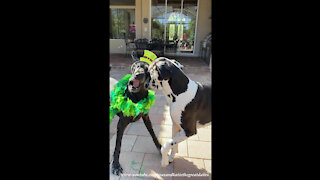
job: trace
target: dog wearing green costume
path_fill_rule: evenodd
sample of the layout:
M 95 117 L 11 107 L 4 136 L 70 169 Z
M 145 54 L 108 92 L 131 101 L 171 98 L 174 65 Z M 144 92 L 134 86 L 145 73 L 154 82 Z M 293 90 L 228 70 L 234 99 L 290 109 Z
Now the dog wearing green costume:
M 144 57 L 141 57 L 140 60 L 132 64 L 131 69 L 131 74 L 127 74 L 125 77 L 118 81 L 116 85 L 112 89 L 110 96 L 110 103 L 109 110 L 110 114 L 109 118 L 110 124 L 115 115 L 119 116 L 119 121 L 117 125 L 117 130 L 115 150 L 114 150 L 112 166 L 112 173 L 116 175 L 120 175 L 123 171 L 123 170 L 119 162 L 121 143 L 124 131 L 129 123 L 138 121 L 141 117 L 144 123 L 154 142 L 156 147 L 160 154 L 161 146 L 153 130 L 151 122 L 148 113 L 150 108 L 154 105 L 155 101 L 155 92 L 146 89 L 146 83 L 150 77 L 148 70 L 148 66 L 150 62 L 158 57 L 150 51 L 145 50 Z

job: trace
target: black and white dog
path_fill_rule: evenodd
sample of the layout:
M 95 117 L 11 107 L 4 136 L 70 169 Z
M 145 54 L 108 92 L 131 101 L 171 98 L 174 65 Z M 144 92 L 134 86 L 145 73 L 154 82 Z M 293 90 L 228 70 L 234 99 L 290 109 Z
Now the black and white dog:
M 142 117 L 143 121 L 153 140 L 160 153 L 161 146 L 153 130 L 151 122 L 148 114 L 145 115 L 141 113 L 136 117 L 125 117 L 121 111 L 116 115 L 118 115 L 120 119 L 117 125 L 117 133 L 115 149 L 113 156 L 114 157 L 112 165 L 112 173 L 118 175 L 123 172 L 123 170 L 120 165 L 119 160 L 121 145 L 123 134 L 126 128 L 129 123 L 137 121 Z M 128 98 L 132 100 L 132 102 L 136 103 L 148 96 L 148 91 L 146 88 L 146 80 L 149 79 L 148 64 L 144 62 L 138 61 L 131 65 L 131 70 L 132 76 L 129 80 L 126 91 L 125 92 Z
M 188 78 L 181 69 L 181 65 L 177 64 L 176 61 L 161 57 L 152 62 L 149 66 L 150 80 L 148 83 L 148 89 L 155 90 L 162 90 L 166 98 L 170 108 L 170 113 L 173 125 L 172 134 L 172 138 L 166 142 L 161 149 L 162 159 L 161 164 L 163 168 L 168 165 L 170 160 L 171 163 L 175 155 L 178 151 L 178 143 L 179 143 L 185 140 L 189 137 L 197 133 L 197 128 L 203 127 L 211 124 L 211 86 L 205 86 Z M 171 148 L 172 150 L 170 155 L 168 158 L 168 153 Z

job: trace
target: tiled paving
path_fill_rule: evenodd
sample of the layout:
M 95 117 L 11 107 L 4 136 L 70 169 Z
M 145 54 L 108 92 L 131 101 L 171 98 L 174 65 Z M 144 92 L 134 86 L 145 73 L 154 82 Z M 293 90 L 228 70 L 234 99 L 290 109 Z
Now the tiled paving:
M 179 152 L 177 153 L 173 162 L 166 167 L 160 167 L 161 157 L 153 142 L 151 137 L 141 118 L 139 121 L 129 124 L 124 133 L 121 150 L 120 159 L 120 163 L 123 169 L 123 173 L 129 173 L 136 174 L 140 173 L 129 166 L 132 161 L 137 162 L 135 168 L 146 174 L 151 174 L 152 177 L 132 177 L 116 176 L 112 174 L 110 169 L 110 179 L 122 180 L 125 179 L 163 179 L 167 180 L 192 179 L 211 179 L 211 126 L 199 129 L 197 134 L 178 144 L 179 148 Z M 153 127 L 155 133 L 158 138 L 160 143 L 163 144 L 172 137 L 172 124 L 169 112 L 169 108 L 166 103 L 166 99 L 160 91 L 156 93 L 156 103 L 150 110 L 150 117 Z M 211 73 L 208 66 L 205 63 L 198 59 L 192 58 L 176 58 L 179 62 L 185 66 L 184 71 L 189 78 L 204 84 L 211 84 Z M 113 66 L 110 72 L 110 76 L 118 80 L 122 78 L 126 74 L 130 74 L 130 67 L 133 61 L 128 57 L 123 57 L 123 55 L 112 55 L 110 58 L 110 64 Z M 110 125 L 110 151 L 109 149 L 110 164 L 112 161 L 116 138 L 116 129 L 118 121 L 118 117 L 115 117 Z M 192 174 L 196 173 L 205 174 L 209 174 L 209 176 L 197 177 L 179 177 L 161 176 L 161 174 L 170 174 L 172 173 L 181 173 Z

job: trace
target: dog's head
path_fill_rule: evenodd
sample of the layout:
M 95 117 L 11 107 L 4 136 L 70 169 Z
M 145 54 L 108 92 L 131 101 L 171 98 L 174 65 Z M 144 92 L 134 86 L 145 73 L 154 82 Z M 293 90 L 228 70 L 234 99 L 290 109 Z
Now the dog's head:
M 163 84 L 170 80 L 171 77 L 175 72 L 180 71 L 182 70 L 183 66 L 175 60 L 173 60 L 163 57 L 156 59 L 154 62 L 150 64 L 148 69 L 150 76 L 150 78 L 148 82 L 147 80 L 147 85 L 148 89 L 153 90 L 161 90 L 163 86 Z
M 132 64 L 131 69 L 132 76 L 131 77 L 129 80 L 128 85 L 128 90 L 135 93 L 140 91 L 144 89 L 146 89 L 146 82 L 149 81 L 150 77 L 148 70 L 148 65 L 146 62 L 136 61 L 136 62 Z

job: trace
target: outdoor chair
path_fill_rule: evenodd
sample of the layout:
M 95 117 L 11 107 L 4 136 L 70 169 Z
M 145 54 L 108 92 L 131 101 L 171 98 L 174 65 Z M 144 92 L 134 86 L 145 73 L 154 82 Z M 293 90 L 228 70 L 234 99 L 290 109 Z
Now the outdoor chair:
M 144 52 L 144 49 L 145 51 L 148 47 L 148 39 L 144 38 L 146 39 L 139 39 L 135 40 L 135 43 L 134 41 L 136 48 L 135 46 L 135 50 L 136 52 L 138 57 L 142 57 Z
M 130 56 L 132 51 L 134 51 L 136 48 L 135 43 L 127 42 L 126 43 L 126 56 Z
M 164 56 L 164 41 L 161 39 L 152 39 L 148 45 L 148 50 L 149 50 L 155 53 L 158 57 L 163 56 Z

